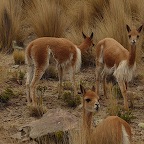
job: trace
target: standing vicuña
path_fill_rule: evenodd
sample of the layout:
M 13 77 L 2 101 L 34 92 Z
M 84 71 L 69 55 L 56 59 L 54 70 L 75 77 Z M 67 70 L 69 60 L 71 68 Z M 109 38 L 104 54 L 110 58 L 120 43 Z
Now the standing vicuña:
M 93 46 L 92 37 L 93 39 L 93 32 L 90 37 L 86 37 L 83 33 L 84 40 L 81 44 L 80 46 L 77 46 L 70 41 L 64 38 L 45 37 L 39 38 L 33 41 L 27 46 L 25 55 L 26 59 L 26 62 L 28 66 L 27 78 L 26 82 L 27 100 L 29 104 L 32 101 L 33 104 L 36 104 L 36 96 L 35 91 L 36 83 L 39 81 L 46 70 L 48 68 L 49 64 L 50 55 L 52 55 L 56 61 L 57 63 L 58 72 L 59 76 L 59 95 L 61 94 L 63 75 L 64 71 L 69 71 L 71 75 L 73 83 L 74 91 L 74 95 L 76 95 L 75 73 L 75 72 L 79 70 L 81 65 L 81 52 L 87 51 L 89 48 Z
M 100 105 L 98 101 L 99 98 L 95 91 L 95 89 L 93 86 L 92 90 L 88 90 L 86 91 L 84 87 L 80 85 L 80 88 L 83 95 L 83 133 L 82 138 L 85 142 L 85 144 L 130 144 L 131 142 L 131 135 L 132 137 L 130 125 L 125 121 L 117 116 L 109 116 L 97 125 L 96 128 L 92 127 L 91 126 L 93 113 L 97 111 L 99 109 Z
M 131 46 L 129 51 L 126 49 L 119 43 L 115 40 L 111 38 L 106 38 L 98 42 L 97 46 L 96 47 L 96 91 L 99 96 L 99 83 L 101 73 L 103 76 L 103 82 L 104 94 L 106 97 L 106 78 L 107 74 L 113 74 L 115 77 L 118 83 L 124 99 L 124 105 L 125 109 L 128 109 L 127 92 L 127 82 L 131 81 L 134 72 L 136 68 L 135 58 L 136 56 L 136 43 L 138 39 L 143 26 L 144 25 L 141 26 L 137 29 L 132 29 L 132 31 L 128 25 L 125 27 L 127 27 L 128 35 L 130 43 Z

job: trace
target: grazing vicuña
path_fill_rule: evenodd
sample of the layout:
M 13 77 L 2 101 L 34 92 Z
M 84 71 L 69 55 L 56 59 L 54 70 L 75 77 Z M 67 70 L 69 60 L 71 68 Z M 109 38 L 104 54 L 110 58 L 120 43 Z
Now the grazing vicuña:
M 78 46 L 77 46 L 70 41 L 64 38 L 46 37 L 39 38 L 33 41 L 27 46 L 25 54 L 26 60 L 26 64 L 28 65 L 27 76 L 26 85 L 27 99 L 28 103 L 32 102 L 35 106 L 37 99 L 36 101 L 36 96 L 35 89 L 36 85 L 48 67 L 49 66 L 49 62 L 50 56 L 54 56 L 53 57 L 57 63 L 58 72 L 59 76 L 59 97 L 61 94 L 62 88 L 62 84 L 64 72 L 65 72 L 69 71 L 73 83 L 74 91 L 74 96 L 75 96 L 77 92 L 76 91 L 75 76 L 75 72 L 79 70 L 81 66 L 81 52 L 83 52 L 89 50 L 93 45 L 92 39 L 93 37 L 93 32 L 90 37 L 86 37 L 83 33 L 84 41 Z

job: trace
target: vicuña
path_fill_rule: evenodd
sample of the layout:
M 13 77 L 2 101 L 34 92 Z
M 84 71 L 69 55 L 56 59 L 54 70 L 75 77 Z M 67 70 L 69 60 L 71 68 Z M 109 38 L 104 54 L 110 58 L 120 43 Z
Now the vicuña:
M 100 77 L 102 74 L 103 80 L 104 95 L 106 96 L 106 76 L 109 74 L 113 74 L 117 81 L 121 91 L 122 95 L 124 99 L 124 108 L 128 110 L 129 106 L 128 108 L 127 91 L 127 83 L 131 81 L 135 70 L 136 68 L 136 64 L 135 60 L 136 54 L 136 45 L 138 38 L 139 40 L 140 33 L 142 29 L 143 25 L 138 28 L 138 29 L 135 28 L 131 29 L 127 24 L 126 26 L 130 43 L 131 46 L 129 51 L 122 46 L 122 45 L 112 38 L 106 38 L 98 42 L 97 46 L 96 47 L 96 91 L 99 96 L 99 85 Z
M 95 91 L 95 89 L 93 86 L 92 90 L 85 90 L 85 88 L 81 85 L 80 84 L 80 88 L 83 95 L 83 123 L 82 138 L 85 143 L 86 144 L 130 144 L 131 142 L 131 135 L 132 137 L 130 125 L 125 121 L 119 117 L 117 116 L 109 116 L 101 122 L 95 127 L 90 126 L 92 125 L 93 113 L 99 110 L 100 106 L 99 102 L 99 98 Z
M 36 85 L 48 67 L 49 65 L 49 61 L 51 54 L 57 63 L 58 72 L 59 78 L 59 96 L 61 95 L 64 72 L 69 71 L 73 83 L 74 91 L 74 95 L 76 95 L 75 73 L 75 72 L 79 70 L 81 66 L 81 52 L 83 52 L 89 50 L 93 45 L 92 39 L 93 37 L 93 32 L 90 37 L 85 36 L 83 32 L 84 41 L 78 46 L 77 46 L 70 41 L 64 38 L 46 37 L 39 38 L 33 41 L 27 46 L 25 54 L 26 60 L 26 64 L 28 65 L 27 76 L 26 85 L 27 99 L 28 103 L 32 102 L 35 106 L 37 99 L 36 101 L 36 96 L 35 89 Z

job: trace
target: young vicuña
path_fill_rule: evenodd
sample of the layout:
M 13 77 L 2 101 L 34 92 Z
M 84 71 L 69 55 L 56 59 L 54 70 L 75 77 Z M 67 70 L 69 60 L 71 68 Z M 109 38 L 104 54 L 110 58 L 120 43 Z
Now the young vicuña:
M 130 43 L 131 46 L 129 51 L 122 46 L 122 45 L 112 38 L 106 38 L 98 42 L 97 46 L 96 47 L 96 92 L 99 96 L 99 86 L 100 76 L 104 77 L 103 78 L 103 82 L 104 94 L 106 97 L 106 76 L 109 74 L 113 74 L 117 81 L 121 91 L 122 95 L 124 99 L 124 108 L 128 110 L 129 106 L 128 108 L 127 91 L 127 83 L 132 80 L 133 75 L 136 68 L 136 64 L 135 60 L 136 54 L 136 43 L 138 39 L 143 26 L 144 25 L 141 26 L 137 29 L 133 28 L 132 31 L 128 25 L 126 25 L 127 30 Z
M 95 91 L 95 89 L 93 86 L 92 90 L 88 90 L 86 91 L 84 87 L 81 85 L 80 84 L 80 88 L 83 95 L 83 122 L 82 139 L 84 139 L 85 143 L 86 144 L 130 144 L 131 142 L 131 135 L 132 137 L 130 125 L 125 121 L 119 117 L 117 116 L 109 116 L 101 122 L 95 127 L 92 127 L 92 121 L 93 113 L 99 110 L 100 105 L 98 100 L 99 98 Z
M 75 72 L 79 70 L 81 65 L 81 52 L 87 51 L 88 50 L 94 45 L 92 41 L 93 36 L 93 32 L 90 37 L 86 37 L 83 33 L 84 41 L 78 46 L 77 46 L 70 41 L 64 38 L 46 37 L 39 38 L 33 41 L 27 46 L 25 54 L 26 62 L 28 66 L 27 76 L 26 85 L 27 99 L 28 103 L 30 103 L 32 99 L 32 104 L 36 104 L 36 96 L 35 89 L 36 85 L 48 67 L 49 65 L 49 61 L 51 54 L 57 63 L 58 72 L 59 78 L 59 97 L 61 94 L 62 88 L 62 84 L 64 72 L 69 71 L 73 83 L 74 91 L 74 97 L 76 94 L 75 73 Z

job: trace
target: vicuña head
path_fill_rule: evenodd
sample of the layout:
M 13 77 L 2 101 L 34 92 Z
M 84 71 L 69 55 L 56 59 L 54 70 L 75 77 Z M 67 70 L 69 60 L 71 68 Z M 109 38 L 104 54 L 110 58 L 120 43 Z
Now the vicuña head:
M 93 114 L 95 112 L 100 108 L 100 106 L 99 101 L 98 103 L 99 98 L 95 92 L 95 90 L 93 86 L 92 90 L 85 90 L 85 89 L 81 84 L 80 87 L 83 97 L 83 123 L 82 134 L 82 138 L 85 143 L 86 144 L 130 144 L 131 142 L 131 135 L 132 137 L 130 125 L 127 122 L 120 118 L 116 116 L 109 116 L 101 122 L 95 127 L 93 127 L 91 126 Z
M 122 95 L 124 99 L 124 108 L 128 110 L 129 106 L 128 108 L 127 91 L 127 83 L 131 81 L 136 68 L 136 64 L 135 60 L 136 56 L 136 43 L 140 35 L 140 33 L 142 30 L 143 25 L 141 25 L 138 29 L 132 28 L 132 29 L 127 25 L 126 24 L 126 29 L 128 33 L 129 43 L 130 41 L 130 46 L 131 46 L 129 51 L 125 48 L 118 42 L 115 39 L 111 38 L 106 38 L 98 42 L 97 46 L 96 47 L 96 91 L 99 96 L 99 84 L 101 74 L 103 77 L 103 84 L 104 94 L 107 98 L 106 87 L 106 78 L 108 74 L 113 74 L 117 81 L 119 85 Z
M 100 106 L 99 101 L 99 97 L 96 95 L 94 86 L 93 85 L 92 90 L 87 90 L 87 92 L 81 84 L 80 87 L 80 88 L 83 95 L 83 103 L 84 107 L 87 112 L 94 112 L 98 111 Z
M 33 41 L 27 46 L 25 54 L 26 62 L 28 66 L 27 75 L 26 85 L 27 99 L 28 103 L 32 102 L 35 106 L 37 99 L 36 101 L 36 96 L 35 89 L 36 85 L 48 67 L 49 65 L 49 61 L 51 54 L 57 63 L 57 65 L 59 80 L 59 96 L 61 95 L 62 89 L 62 85 L 64 74 L 64 72 L 69 72 L 73 83 L 74 91 L 74 95 L 76 95 L 77 94 L 75 80 L 75 72 L 79 70 L 81 66 L 81 52 L 86 51 L 93 46 L 93 33 L 88 37 L 83 34 L 84 40 L 81 44 L 80 46 L 77 46 L 70 41 L 65 38 L 45 37 L 39 38 Z
M 143 27 L 143 25 L 141 25 L 138 29 L 134 28 L 131 30 L 131 29 L 127 24 L 126 26 L 128 34 L 129 41 L 131 45 L 137 44 L 136 43 L 140 36 L 140 33 Z

